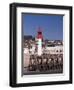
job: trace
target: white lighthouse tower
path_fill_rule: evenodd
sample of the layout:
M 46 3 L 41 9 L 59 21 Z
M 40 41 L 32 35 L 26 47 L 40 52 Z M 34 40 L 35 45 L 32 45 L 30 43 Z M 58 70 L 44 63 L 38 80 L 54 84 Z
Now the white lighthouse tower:
M 37 36 L 37 52 L 38 56 L 41 56 L 42 54 L 42 42 L 43 38 L 42 31 L 39 29 L 41 28 L 39 28 Z

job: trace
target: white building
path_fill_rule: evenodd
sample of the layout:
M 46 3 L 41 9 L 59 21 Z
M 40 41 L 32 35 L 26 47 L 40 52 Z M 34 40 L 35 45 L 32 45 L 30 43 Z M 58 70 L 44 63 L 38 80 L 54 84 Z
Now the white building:
M 44 53 L 51 54 L 63 54 L 63 46 L 61 45 L 57 46 L 53 46 L 55 47 L 50 46 L 49 48 L 47 45 L 44 51 Z

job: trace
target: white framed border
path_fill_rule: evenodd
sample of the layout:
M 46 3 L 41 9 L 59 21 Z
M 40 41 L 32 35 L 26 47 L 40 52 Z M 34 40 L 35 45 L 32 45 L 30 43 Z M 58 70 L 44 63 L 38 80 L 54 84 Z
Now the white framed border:
M 16 64 L 17 68 L 16 67 L 17 71 L 16 74 L 17 72 L 17 83 L 26 83 L 41 82 L 45 82 L 49 81 L 47 82 L 58 81 L 62 81 L 69 80 L 69 10 L 61 10 L 57 9 L 59 10 L 53 9 L 47 9 L 35 8 L 17 7 L 17 22 L 16 20 L 17 24 L 17 64 L 16 62 L 17 66 Z M 48 74 L 34 75 L 24 75 L 22 78 L 21 73 L 21 69 L 22 71 L 21 67 L 22 63 L 21 58 L 22 57 L 21 54 L 22 53 L 21 50 L 22 49 L 21 44 L 21 39 L 22 41 L 21 36 L 22 38 L 21 34 L 22 36 L 21 32 L 22 33 L 21 29 L 22 31 L 21 27 L 22 29 L 21 22 L 21 13 L 33 13 L 48 14 L 57 14 L 62 15 L 60 14 L 64 15 L 63 18 L 63 34 L 64 38 L 63 36 L 64 46 L 64 56 L 63 54 L 64 62 L 64 66 L 63 64 L 64 68 L 63 66 L 64 70 L 64 73 L 62 74 Z

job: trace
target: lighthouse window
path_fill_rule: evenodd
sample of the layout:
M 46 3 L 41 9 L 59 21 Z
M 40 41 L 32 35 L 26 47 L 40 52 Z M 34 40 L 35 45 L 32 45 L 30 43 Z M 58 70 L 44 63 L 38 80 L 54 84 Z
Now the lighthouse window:
M 38 32 L 38 34 L 43 34 L 40 32 Z

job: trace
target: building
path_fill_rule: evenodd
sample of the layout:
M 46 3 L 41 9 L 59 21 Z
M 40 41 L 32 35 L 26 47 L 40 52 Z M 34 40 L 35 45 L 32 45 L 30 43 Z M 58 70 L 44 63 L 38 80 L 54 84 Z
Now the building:
M 61 45 L 55 46 L 57 45 L 53 46 L 46 46 L 44 51 L 43 52 L 47 54 L 63 54 L 63 46 Z

